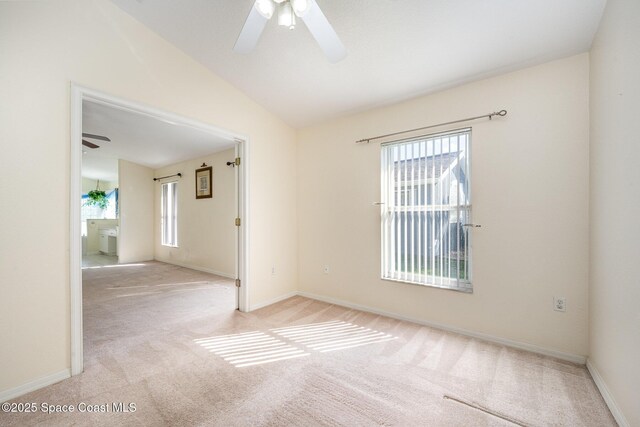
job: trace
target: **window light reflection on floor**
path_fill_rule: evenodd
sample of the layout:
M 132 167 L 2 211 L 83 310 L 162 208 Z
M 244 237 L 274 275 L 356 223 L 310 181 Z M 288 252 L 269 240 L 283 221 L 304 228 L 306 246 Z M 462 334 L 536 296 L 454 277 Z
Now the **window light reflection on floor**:
M 126 290 L 131 290 L 131 293 L 114 295 L 117 298 L 131 297 L 167 293 L 201 291 L 213 287 L 228 288 L 226 287 L 212 283 L 208 281 L 195 281 L 193 282 L 172 283 L 164 284 L 150 284 L 127 286 L 115 286 L 106 288 L 106 289 L 117 293 Z M 184 286 L 197 286 L 189 288 Z
M 193 341 L 236 367 L 242 367 L 263 364 L 311 355 L 298 346 L 303 346 L 315 351 L 323 353 L 385 342 L 398 339 L 389 334 L 343 321 L 334 320 L 326 322 L 271 329 L 268 333 L 256 331 L 198 339 Z
M 243 367 L 268 363 L 295 358 L 301 357 L 310 355 L 309 353 L 272 336 L 258 331 L 193 340 L 198 344 L 215 354 L 221 357 L 226 361 L 237 367 Z
M 391 335 L 368 328 L 363 327 L 350 323 L 336 320 L 334 321 L 271 329 L 272 332 L 295 343 L 301 344 L 311 349 L 321 352 L 326 352 L 351 348 L 394 340 L 398 338 Z
M 102 265 L 98 266 L 82 267 L 83 271 L 85 269 L 94 269 L 109 268 L 130 267 L 146 266 L 146 264 L 142 263 L 131 263 L 129 264 L 122 264 Z

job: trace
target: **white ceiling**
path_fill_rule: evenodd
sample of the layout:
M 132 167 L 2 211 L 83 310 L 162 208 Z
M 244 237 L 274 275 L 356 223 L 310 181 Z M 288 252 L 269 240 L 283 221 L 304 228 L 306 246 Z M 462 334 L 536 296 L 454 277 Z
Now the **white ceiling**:
M 255 50 L 247 55 L 235 54 L 232 49 L 254 0 L 111 0 L 119 7 L 225 79 L 294 127 L 301 127 L 334 117 L 394 102 L 465 82 L 588 51 L 607 0 L 316 0 L 349 51 L 347 58 L 336 64 L 329 63 L 302 22 L 292 31 L 278 26 L 275 17 L 268 23 Z
M 101 147 L 94 150 L 83 146 L 82 177 L 110 181 L 118 181 L 117 160 L 123 159 L 155 169 L 171 164 L 204 156 L 233 147 L 234 141 L 188 126 L 161 120 L 157 118 L 103 104 L 84 100 L 83 105 L 83 133 L 88 133 L 106 136 L 111 139 L 111 143 L 89 138 L 85 138 Z

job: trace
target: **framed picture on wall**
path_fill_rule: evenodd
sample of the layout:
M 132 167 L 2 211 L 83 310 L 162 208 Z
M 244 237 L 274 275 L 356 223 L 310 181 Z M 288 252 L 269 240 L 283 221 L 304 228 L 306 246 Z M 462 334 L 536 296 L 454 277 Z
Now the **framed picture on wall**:
M 195 173 L 196 199 L 212 198 L 212 166 L 197 169 Z

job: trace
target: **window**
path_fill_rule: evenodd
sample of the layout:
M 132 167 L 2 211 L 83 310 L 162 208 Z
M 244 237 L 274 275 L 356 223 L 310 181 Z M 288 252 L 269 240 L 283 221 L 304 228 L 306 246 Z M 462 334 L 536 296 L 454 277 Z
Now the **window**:
M 162 245 L 168 246 L 177 247 L 177 182 L 162 183 L 161 206 L 161 223 Z
M 471 130 L 466 129 L 449 133 L 433 135 L 419 139 L 382 144 L 381 165 L 382 199 L 382 278 L 392 280 L 466 291 L 471 292 L 471 256 L 468 226 L 471 222 L 470 181 L 469 175 L 470 165 L 469 153 Z

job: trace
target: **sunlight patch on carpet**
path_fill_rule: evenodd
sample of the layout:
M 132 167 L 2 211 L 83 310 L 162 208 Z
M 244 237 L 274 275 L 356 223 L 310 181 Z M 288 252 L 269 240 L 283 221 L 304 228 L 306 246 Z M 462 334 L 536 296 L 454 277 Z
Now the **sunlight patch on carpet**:
M 163 284 L 153 284 L 129 286 L 117 286 L 105 288 L 108 290 L 116 292 L 128 289 L 136 289 L 140 291 L 126 294 L 114 295 L 117 298 L 133 297 L 147 295 L 153 295 L 167 293 L 199 291 L 215 288 L 221 288 L 226 291 L 230 289 L 228 286 L 219 285 L 208 281 L 194 281 L 192 282 L 171 283 Z M 197 286 L 190 288 L 186 286 Z
M 343 321 L 336 320 L 325 322 L 270 329 L 268 332 L 257 331 L 195 339 L 194 342 L 228 362 L 237 367 L 257 365 L 311 355 L 308 351 L 315 351 L 323 353 L 369 345 L 390 341 L 399 338 L 389 334 Z M 300 346 L 306 347 L 310 350 L 303 350 Z
M 346 349 L 389 341 L 397 339 L 398 338 L 388 334 L 360 326 L 350 323 L 336 320 L 334 321 L 287 327 L 271 329 L 270 331 L 295 343 L 303 345 L 313 350 L 321 352 L 327 352 Z
M 146 266 L 148 264 L 140 263 L 132 263 L 130 264 L 116 264 L 108 265 L 92 266 L 82 267 L 83 270 L 88 269 L 94 269 L 111 268 L 132 267 Z
M 275 362 L 309 355 L 310 354 L 277 338 L 259 331 L 251 332 L 199 339 L 194 340 L 195 342 L 236 367 L 242 367 Z

